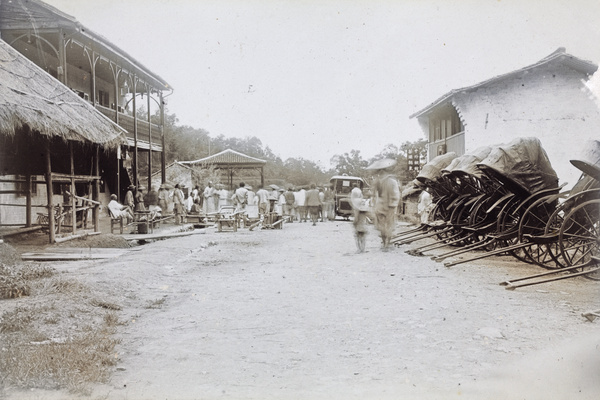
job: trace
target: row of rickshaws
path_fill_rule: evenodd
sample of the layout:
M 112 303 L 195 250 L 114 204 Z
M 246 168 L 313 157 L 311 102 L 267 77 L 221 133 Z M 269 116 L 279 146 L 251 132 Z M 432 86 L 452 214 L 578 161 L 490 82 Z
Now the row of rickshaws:
M 433 205 L 427 221 L 394 237 L 393 242 L 398 246 L 429 238 L 437 239 L 407 250 L 409 254 L 424 255 L 438 248 L 432 259 L 445 262 L 447 267 L 492 256 L 509 254 L 521 261 L 538 265 L 550 271 L 510 280 L 502 283 L 508 289 L 577 276 L 600 280 L 600 141 L 591 141 L 587 143 L 581 157 L 569 161 L 583 173 L 569 192 L 558 185 L 558 178 L 538 138 L 520 138 L 504 145 L 482 147 L 462 156 L 451 153 L 438 156 L 425 165 L 413 184 L 416 188 L 426 190 L 431 196 Z

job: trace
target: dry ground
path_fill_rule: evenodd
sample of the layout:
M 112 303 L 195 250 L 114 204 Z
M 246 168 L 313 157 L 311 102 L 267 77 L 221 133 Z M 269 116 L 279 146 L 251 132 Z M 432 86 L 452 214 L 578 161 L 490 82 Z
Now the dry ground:
M 596 399 L 600 397 L 600 322 L 592 323 L 581 317 L 581 312 L 600 308 L 599 283 L 578 278 L 506 292 L 498 283 L 509 278 L 541 271 L 536 267 L 521 264 L 508 257 L 489 259 L 449 268 L 422 257 L 405 255 L 406 246 L 388 253 L 380 252 L 375 232 L 368 234 L 367 253 L 355 254 L 351 223 L 341 221 L 318 224 L 287 224 L 283 230 L 215 232 L 151 243 L 116 260 L 47 263 L 63 281 L 76 282 L 89 289 L 52 301 L 58 309 L 74 302 L 80 307 L 49 324 L 43 324 L 44 313 L 33 314 L 37 329 L 60 326 L 44 336 L 49 340 L 67 337 L 74 330 L 114 328 L 113 362 L 105 362 L 109 376 L 85 386 L 64 386 L 64 390 L 24 389 L 7 384 L 0 393 L 9 399 L 359 399 Z M 0 301 L 0 312 L 9 313 L 20 307 L 38 307 L 49 302 L 47 297 L 33 296 Z

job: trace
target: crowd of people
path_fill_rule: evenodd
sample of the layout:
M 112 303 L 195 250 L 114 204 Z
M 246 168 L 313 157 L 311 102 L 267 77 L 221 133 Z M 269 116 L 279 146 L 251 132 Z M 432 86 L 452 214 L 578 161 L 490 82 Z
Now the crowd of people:
M 172 189 L 163 183 L 157 191 L 154 187 L 147 192 L 144 186 L 130 186 L 125 196 L 124 204 L 118 203 L 116 196 L 112 195 L 108 207 L 114 216 L 123 216 L 133 221 L 135 213 L 143 213 L 152 218 L 173 212 L 176 224 L 184 223 L 186 215 L 209 215 L 218 213 L 223 206 L 235 206 L 235 212 L 247 216 L 251 213 L 251 208 L 256 211 L 256 217 L 261 217 L 273 213 L 284 218 L 288 223 L 297 222 L 308 222 L 315 226 L 318 222 L 333 221 L 335 217 L 335 193 L 330 185 L 317 186 L 313 182 L 308 189 L 288 187 L 284 189 L 276 186 L 261 187 L 255 192 L 242 181 L 234 191 L 227 191 L 223 185 L 215 185 L 209 180 L 203 190 L 197 185 L 190 190 L 177 183 Z M 356 184 L 352 189 L 349 196 L 353 211 L 353 220 L 359 252 L 363 252 L 368 219 L 372 218 L 381 237 L 383 251 L 388 251 L 393 231 L 396 225 L 396 213 L 400 198 L 399 184 L 391 173 L 396 160 L 381 159 L 366 168 L 376 173 L 370 197 L 365 197 L 360 187 Z

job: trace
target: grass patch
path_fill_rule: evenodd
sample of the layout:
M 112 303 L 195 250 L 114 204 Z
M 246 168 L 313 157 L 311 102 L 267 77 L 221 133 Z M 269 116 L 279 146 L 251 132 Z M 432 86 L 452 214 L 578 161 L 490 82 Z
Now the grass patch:
M 24 296 L 30 296 L 17 301 L 3 300 L 0 304 L 0 396 L 3 387 L 51 389 L 65 389 L 79 395 L 90 395 L 92 384 L 107 382 L 118 360 L 116 347 L 120 341 L 113 337 L 120 322 L 117 313 L 122 307 L 108 300 L 97 300 L 108 296 L 104 292 L 94 291 L 93 288 L 43 265 L 17 265 L 8 267 L 0 263 L 0 297 L 8 299 Z M 21 294 L 13 294 L 20 288 Z
M 34 337 L 28 336 L 29 342 L 21 341 L 22 335 L 11 335 L 4 338 L 9 340 L 4 342 L 0 351 L 0 374 L 4 384 L 22 388 L 68 389 L 70 391 L 84 394 L 89 392 L 89 383 L 103 383 L 107 381 L 110 375 L 111 367 L 115 365 L 118 360 L 114 347 L 120 342 L 112 337 L 114 329 L 106 325 L 97 329 L 86 332 L 75 337 L 63 341 L 58 339 L 48 339 L 41 335 Z
M 0 264 L 0 299 L 7 299 L 18 298 L 31 295 L 31 281 L 39 280 L 45 278 L 51 277 L 55 274 L 55 270 L 46 266 L 34 265 L 30 264 L 9 266 L 4 264 Z
M 161 309 L 164 304 L 166 301 L 166 297 L 162 297 L 162 298 L 150 301 L 149 300 L 145 308 L 148 309 Z

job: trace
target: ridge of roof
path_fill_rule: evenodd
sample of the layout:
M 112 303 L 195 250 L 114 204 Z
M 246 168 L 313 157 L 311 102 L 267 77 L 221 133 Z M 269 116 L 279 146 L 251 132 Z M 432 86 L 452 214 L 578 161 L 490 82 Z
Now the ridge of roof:
M 416 112 L 409 116 L 410 119 L 420 116 L 452 97 L 458 93 L 464 92 L 478 88 L 499 80 L 504 79 L 512 75 L 524 72 L 549 63 L 555 60 L 563 61 L 566 60 L 575 65 L 592 73 L 598 69 L 597 65 L 590 61 L 581 59 L 567 53 L 565 47 L 559 47 L 559 48 L 547 56 L 535 63 L 513 71 L 499 75 L 493 77 L 470 86 L 457 89 L 453 89 L 440 97 L 421 110 Z
M 227 149 L 213 155 L 196 160 L 190 161 L 181 161 L 182 164 L 187 165 L 202 163 L 210 162 L 215 159 L 226 155 L 231 154 L 247 160 L 251 160 L 254 162 L 262 163 L 266 163 L 266 160 L 262 160 L 254 157 L 249 156 L 231 149 Z

